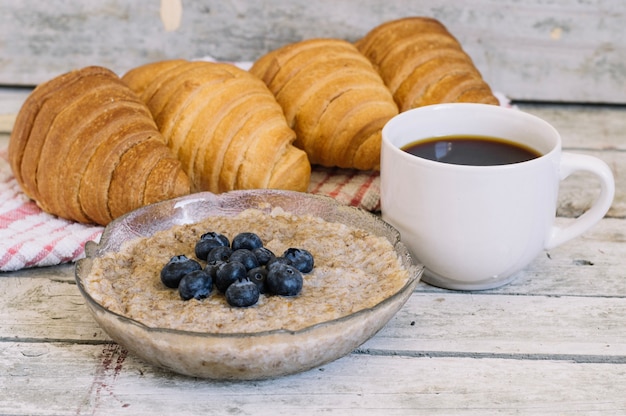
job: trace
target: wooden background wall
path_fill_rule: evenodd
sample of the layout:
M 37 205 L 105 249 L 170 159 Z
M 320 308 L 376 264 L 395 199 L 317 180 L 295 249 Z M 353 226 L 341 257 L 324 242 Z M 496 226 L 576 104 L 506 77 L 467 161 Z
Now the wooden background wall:
M 254 60 L 266 51 L 290 42 L 313 37 L 337 37 L 354 41 L 381 22 L 409 15 L 420 15 L 438 18 L 458 38 L 492 87 L 517 100 L 626 104 L 626 0 L 616 0 L 318 0 L 182 0 L 182 19 L 177 31 L 166 31 L 160 16 L 161 0 L 0 0 L 0 86 L 34 85 L 73 68 L 94 64 L 106 66 L 121 74 L 132 67 L 150 61 L 171 58 L 196 58 L 210 55 L 221 60 Z

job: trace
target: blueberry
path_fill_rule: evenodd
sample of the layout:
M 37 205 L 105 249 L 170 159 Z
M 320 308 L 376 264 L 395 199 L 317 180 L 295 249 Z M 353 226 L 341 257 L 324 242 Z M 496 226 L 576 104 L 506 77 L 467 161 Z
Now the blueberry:
M 242 263 L 246 268 L 248 270 L 252 269 L 260 265 L 256 257 L 252 251 L 247 249 L 240 249 L 233 251 L 230 257 L 229 261 L 238 261 Z
M 213 286 L 213 280 L 209 273 L 205 270 L 195 270 L 187 274 L 181 279 L 178 289 L 180 297 L 184 300 L 188 300 L 193 298 L 198 299 L 204 299 L 211 293 Z
M 198 262 L 183 255 L 178 255 L 171 258 L 165 266 L 161 269 L 160 278 L 164 285 L 170 288 L 177 288 L 184 275 L 195 270 L 201 270 L 202 266 Z
M 218 261 L 229 261 L 230 256 L 233 252 L 229 246 L 219 246 L 211 249 L 207 255 L 206 260 L 208 263 Z
M 266 293 L 265 285 L 266 279 L 268 272 L 265 267 L 260 266 L 252 269 L 248 271 L 247 276 L 250 281 L 256 284 L 258 288 L 260 293 Z
M 247 274 L 247 271 L 245 267 L 242 263 L 235 261 L 230 261 L 218 265 L 216 270 L 215 285 L 220 292 L 225 293 L 228 287 L 234 282 L 238 280 L 246 278 Z
M 259 247 L 263 246 L 262 240 L 260 238 L 257 234 L 249 232 L 244 232 L 239 234 L 234 237 L 231 246 L 232 250 L 244 249 L 253 250 Z
M 231 284 L 225 292 L 226 299 L 229 305 L 239 307 L 246 307 L 254 305 L 259 300 L 259 291 L 257 285 L 245 278 L 243 279 L 239 279 Z
M 301 272 L 294 267 L 286 264 L 278 264 L 268 270 L 266 281 L 266 288 L 268 293 L 284 296 L 294 296 L 299 294 L 303 286 L 303 278 Z
M 204 269 L 211 276 L 214 281 L 216 277 L 216 272 L 219 265 L 227 262 L 219 260 L 218 260 L 216 261 L 211 261 L 207 263 Z
M 214 232 L 207 232 L 201 236 L 201 239 L 217 240 L 222 246 L 230 246 L 230 242 L 228 238 L 224 235 L 220 233 Z
M 259 247 L 257 248 L 252 250 L 252 251 L 257 258 L 258 261 L 260 265 L 266 265 L 272 258 L 276 257 L 274 253 L 272 251 L 265 247 Z
M 312 255 L 309 251 L 303 249 L 297 248 L 289 248 L 283 253 L 283 257 L 287 258 L 294 267 L 303 273 L 308 273 L 312 271 L 314 266 L 314 259 Z
M 272 268 L 277 265 L 283 264 L 287 265 L 291 265 L 291 264 L 290 260 L 284 257 L 280 256 L 281 257 L 274 257 L 269 260 L 266 264 L 266 266 L 268 270 Z
M 214 232 L 209 232 L 202 235 L 196 243 L 195 248 L 195 254 L 199 259 L 206 260 L 208 254 L 213 248 L 221 246 L 230 246 L 230 242 L 227 237 L 222 234 Z

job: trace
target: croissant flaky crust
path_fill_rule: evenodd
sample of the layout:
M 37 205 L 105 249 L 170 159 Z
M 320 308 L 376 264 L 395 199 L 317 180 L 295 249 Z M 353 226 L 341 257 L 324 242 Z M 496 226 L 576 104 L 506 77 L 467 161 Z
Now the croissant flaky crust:
M 446 102 L 473 102 L 491 104 L 499 104 L 497 100 L 468 55 L 464 52 L 460 44 L 440 22 L 434 19 L 425 17 L 409 17 L 386 22 L 374 28 L 355 43 L 357 49 L 372 62 L 392 94 L 401 112 L 415 107 Z
M 43 210 L 63 218 L 85 223 L 107 224 L 116 217 L 147 204 L 187 194 L 191 191 L 189 179 L 166 145 L 147 107 L 131 89 L 113 71 L 97 66 L 91 66 L 61 75 L 35 88 L 20 109 L 10 138 L 8 150 L 10 165 L 17 181 L 27 196 L 34 200 Z
M 288 125 L 281 107 L 274 96 L 262 81 L 250 73 L 231 64 L 199 61 L 173 60 L 150 63 L 133 69 L 121 77 L 123 81 L 139 94 L 150 110 L 169 147 L 181 162 L 184 170 L 190 178 L 193 191 L 209 191 L 217 193 L 238 189 L 273 188 L 306 191 L 310 180 L 311 165 L 305 152 L 293 146 L 296 134 Z
M 296 146 L 305 150 L 312 164 L 369 170 L 379 168 L 381 136 L 382 126 L 399 111 L 390 92 L 369 60 L 359 52 L 353 44 L 340 39 L 316 38 L 290 44 L 265 54 L 252 65 L 250 72 L 265 82 L 283 108 L 287 121 L 297 134 Z

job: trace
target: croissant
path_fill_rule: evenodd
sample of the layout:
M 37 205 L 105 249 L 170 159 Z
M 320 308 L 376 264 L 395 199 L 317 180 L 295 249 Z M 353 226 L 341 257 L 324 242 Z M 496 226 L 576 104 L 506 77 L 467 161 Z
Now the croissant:
M 169 147 L 181 162 L 183 170 L 188 174 L 194 191 L 226 192 L 235 189 L 272 188 L 306 191 L 310 180 L 311 166 L 306 154 L 294 146 L 295 133 L 287 124 L 282 109 L 264 83 L 252 74 L 231 64 L 199 61 L 172 60 L 149 63 L 132 69 L 121 78 L 131 89 L 137 92 L 146 104 Z
M 392 94 L 401 112 L 415 107 L 446 102 L 474 102 L 492 104 L 499 104 L 497 100 L 468 55 L 463 50 L 460 44 L 438 20 L 424 17 L 409 17 L 383 23 L 370 31 L 355 43 L 356 47 L 372 62 Z
M 34 200 L 44 211 L 74 221 L 105 225 L 118 216 L 147 204 L 187 194 L 190 190 L 189 179 L 167 147 L 148 109 L 135 93 L 110 70 L 95 65 L 61 75 L 35 88 L 25 101 L 19 112 L 10 138 L 8 150 L 10 165 L 17 181 L 27 196 Z
M 379 168 L 380 157 L 381 131 L 385 123 L 398 112 L 397 106 L 380 76 L 369 61 L 350 42 L 338 39 L 317 38 L 289 44 L 266 54 L 253 63 L 250 72 L 265 82 L 284 110 L 287 121 L 297 134 L 295 145 L 306 152 L 312 164 L 369 170 Z

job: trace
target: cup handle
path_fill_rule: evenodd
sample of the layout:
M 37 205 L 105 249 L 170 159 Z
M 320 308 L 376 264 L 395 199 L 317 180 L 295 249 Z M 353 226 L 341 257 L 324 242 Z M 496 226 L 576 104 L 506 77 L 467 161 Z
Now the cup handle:
M 563 180 L 576 171 L 587 171 L 594 174 L 599 178 L 601 187 L 601 193 L 589 210 L 588 210 L 570 224 L 564 227 L 552 226 L 551 232 L 545 245 L 545 249 L 550 249 L 578 236 L 589 229 L 603 218 L 610 208 L 614 198 L 615 190 L 614 177 L 609 167 L 604 161 L 592 156 L 564 152 L 561 156 L 560 173 L 560 180 Z

